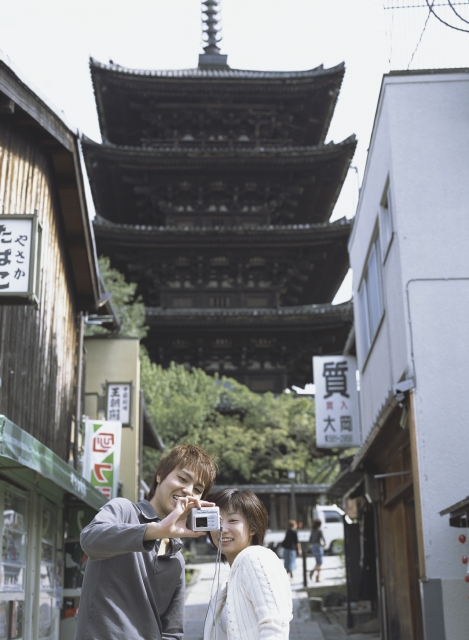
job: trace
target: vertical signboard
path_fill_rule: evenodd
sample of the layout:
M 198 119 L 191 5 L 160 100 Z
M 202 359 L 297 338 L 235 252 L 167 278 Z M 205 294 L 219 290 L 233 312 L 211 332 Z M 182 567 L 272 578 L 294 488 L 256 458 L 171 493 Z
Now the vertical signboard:
M 22 215 L 2 214 L 0 218 L 0 300 L 6 297 L 7 303 L 28 302 L 38 303 L 40 256 L 40 241 L 41 229 L 37 215 L 26 214 Z
M 107 410 L 106 417 L 110 420 L 118 421 L 124 426 L 132 426 L 131 421 L 131 401 L 132 383 L 111 383 L 107 382 Z
M 313 372 L 316 389 L 315 399 L 316 415 L 316 443 L 318 448 L 346 448 L 361 445 L 359 421 L 358 398 L 356 379 L 356 358 L 349 356 L 322 356 L 313 358 Z
M 122 426 L 120 422 L 112 421 L 85 420 L 85 448 L 83 466 L 83 476 L 88 481 L 109 499 L 117 497 L 121 451 L 121 440 Z

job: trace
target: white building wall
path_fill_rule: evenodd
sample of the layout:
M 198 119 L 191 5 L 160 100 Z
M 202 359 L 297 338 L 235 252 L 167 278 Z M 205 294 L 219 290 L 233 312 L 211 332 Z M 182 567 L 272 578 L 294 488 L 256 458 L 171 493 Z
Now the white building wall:
M 392 150 L 390 138 L 390 120 L 386 104 L 379 104 L 377 115 L 377 123 L 370 147 L 367 169 L 362 187 L 356 219 L 349 247 L 351 264 L 353 273 L 353 287 L 355 322 L 357 329 L 358 362 L 360 371 L 361 420 L 363 441 L 367 437 L 392 385 L 401 379 L 407 366 L 407 355 L 406 334 L 399 247 L 400 243 L 399 233 L 395 232 L 382 266 L 383 278 L 384 317 L 371 349 L 368 353 L 364 352 L 360 331 L 363 321 L 358 303 L 358 293 L 361 283 L 372 240 L 378 228 L 378 222 L 380 205 L 388 178 L 391 178 L 391 193 L 394 201 L 394 186 L 392 178 Z M 395 208 L 392 208 L 393 225 L 396 229 Z
M 361 385 L 362 426 L 365 438 L 391 386 L 403 378 L 415 377 L 415 411 L 427 578 L 442 578 L 447 640 L 467 639 L 469 626 L 468 586 L 464 581 L 464 568 L 461 562 L 462 546 L 457 540 L 459 531 L 448 526 L 448 519 L 439 517 L 438 512 L 468 495 L 469 433 L 468 391 L 469 375 L 469 72 L 393 75 L 384 78 L 355 226 L 350 243 Z M 358 290 L 376 222 L 379 205 L 388 174 L 391 182 L 394 235 L 383 269 L 384 319 L 365 362 L 361 344 Z

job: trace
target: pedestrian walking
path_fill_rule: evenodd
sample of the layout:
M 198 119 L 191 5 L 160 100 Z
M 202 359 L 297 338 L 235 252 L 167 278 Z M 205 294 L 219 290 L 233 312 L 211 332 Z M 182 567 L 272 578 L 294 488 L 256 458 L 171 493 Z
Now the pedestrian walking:
M 185 445 L 176 447 L 159 462 L 148 498 L 135 504 L 124 498 L 113 499 L 104 505 L 94 519 L 82 532 L 80 542 L 88 558 L 82 589 L 75 640 L 162 640 L 182 640 L 184 633 L 185 576 L 180 537 L 197 537 L 205 534 L 192 532 L 186 528 L 186 519 L 191 507 L 214 506 L 203 499 L 210 489 L 215 478 L 215 467 L 210 457 L 199 447 Z
M 321 529 L 322 523 L 320 519 L 314 519 L 312 529 L 309 541 L 311 554 L 315 559 L 316 563 L 309 575 L 310 580 L 313 579 L 314 572 L 316 572 L 316 582 L 320 582 L 320 577 L 324 553 L 325 541 L 323 533 Z
M 221 537 L 222 558 L 228 560 L 230 567 L 227 585 L 217 593 L 210 603 L 204 629 L 204 640 L 259 640 L 264 637 L 273 640 L 287 640 L 289 636 L 289 624 L 292 617 L 292 598 L 290 585 L 281 561 L 273 551 L 264 547 L 263 543 L 268 521 L 268 515 L 262 502 L 252 491 L 231 488 L 218 491 L 207 498 L 220 507 L 222 522 L 222 531 L 209 532 L 213 543 L 217 548 Z
M 294 520 L 288 520 L 288 528 L 284 539 L 281 545 L 284 550 L 284 565 L 287 572 L 292 579 L 293 577 L 293 572 L 296 568 L 296 559 L 297 555 L 301 556 L 302 554 L 301 546 L 298 540 L 297 530 L 297 522 Z

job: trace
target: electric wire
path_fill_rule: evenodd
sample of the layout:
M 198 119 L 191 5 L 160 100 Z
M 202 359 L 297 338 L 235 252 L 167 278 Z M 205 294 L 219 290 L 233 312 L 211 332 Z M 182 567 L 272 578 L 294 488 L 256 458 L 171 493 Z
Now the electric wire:
M 448 3 L 452 10 L 458 18 L 459 18 L 464 22 L 468 24 L 469 24 L 469 21 L 464 18 L 458 13 L 454 7 L 453 2 L 452 4 L 451 0 L 447 0 Z
M 429 4 L 429 0 L 426 0 L 426 3 L 429 9 L 434 16 L 441 22 L 445 25 L 455 30 L 464 32 L 469 33 L 469 30 L 454 26 L 445 21 L 437 15 L 433 8 L 434 7 Z
M 429 20 L 432 13 L 430 9 L 429 11 L 426 19 L 419 39 L 413 52 L 410 60 L 407 66 L 407 69 L 409 69 L 412 62 L 421 42 Z M 433 5 L 435 0 L 432 1 L 432 7 Z

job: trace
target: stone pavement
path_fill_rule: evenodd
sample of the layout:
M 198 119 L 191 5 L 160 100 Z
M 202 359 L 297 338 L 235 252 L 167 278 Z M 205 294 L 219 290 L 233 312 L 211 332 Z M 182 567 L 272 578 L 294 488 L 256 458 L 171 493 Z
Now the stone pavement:
M 189 586 L 186 601 L 186 609 L 185 640 L 202 640 L 204 623 L 211 591 L 215 567 L 214 563 L 191 565 L 197 572 L 197 576 L 193 583 Z M 290 640 L 341 640 L 341 635 L 335 635 L 334 631 L 327 630 L 327 638 L 323 633 L 317 620 L 311 616 L 307 595 L 303 589 L 302 560 L 297 559 L 297 568 L 291 581 L 293 604 L 293 618 L 290 628 Z M 322 576 L 324 584 L 334 585 L 341 577 L 340 558 L 333 556 L 325 556 Z M 229 564 L 221 566 L 220 584 L 224 585 L 227 580 L 229 569 Z M 313 558 L 307 558 L 307 564 L 308 570 L 314 563 Z

